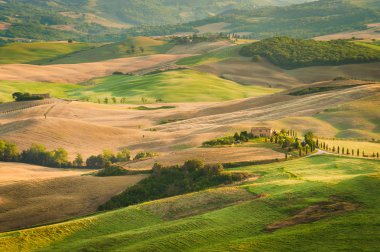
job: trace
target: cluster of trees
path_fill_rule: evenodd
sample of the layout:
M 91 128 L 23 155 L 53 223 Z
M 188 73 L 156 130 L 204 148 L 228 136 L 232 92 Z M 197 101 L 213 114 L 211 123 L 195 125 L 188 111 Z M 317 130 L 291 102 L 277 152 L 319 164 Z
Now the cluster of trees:
M 285 37 L 277 37 L 267 39 L 242 47 L 240 54 L 244 56 L 256 58 L 259 57 L 265 57 L 274 64 L 287 69 L 310 66 L 329 65 L 334 65 L 380 61 L 380 53 L 379 51 L 344 40 L 326 41 L 320 41 L 296 39 Z
M 310 152 L 314 152 L 317 147 L 314 134 L 310 131 L 305 134 L 303 139 L 298 138 L 297 135 L 298 135 L 296 131 L 292 130 L 287 130 L 283 129 L 279 132 L 274 132 L 272 136 L 270 137 L 269 141 L 272 143 L 278 144 L 282 147 L 281 148 L 285 149 L 289 152 L 293 150 L 298 150 L 299 152 L 299 156 L 303 156 L 305 154 L 309 154 Z
M 133 43 L 126 51 L 127 54 L 135 54 L 137 50 L 135 45 Z M 138 49 L 140 52 L 140 53 L 144 53 L 145 52 L 145 48 L 141 46 L 139 46 Z
M 229 136 L 218 138 L 203 142 L 202 146 L 206 147 L 219 146 L 227 145 L 231 145 L 236 143 L 247 142 L 250 140 L 248 139 L 252 139 L 255 137 L 250 133 L 247 132 L 247 131 L 243 131 L 239 133 L 237 132 L 233 135 L 235 136 Z
M 116 153 L 105 149 L 102 154 L 97 155 L 93 155 L 84 160 L 81 154 L 77 154 L 76 158 L 72 162 L 68 158 L 68 152 L 62 148 L 58 148 L 49 152 L 44 145 L 38 144 L 32 144 L 30 148 L 20 152 L 15 144 L 0 140 L 0 161 L 7 162 L 21 162 L 25 163 L 57 168 L 67 168 L 71 167 L 80 168 L 99 169 L 112 166 L 114 164 L 120 162 L 127 162 L 132 160 L 131 153 L 126 147 Z M 135 155 L 134 160 L 139 160 L 152 157 L 159 155 L 153 152 L 140 152 Z
M 18 102 L 23 101 L 41 100 L 43 100 L 43 97 L 31 95 L 30 93 L 28 93 L 16 92 L 12 94 L 13 99 Z
M 190 160 L 185 162 L 182 166 L 177 166 L 165 167 L 156 163 L 153 167 L 152 175 L 136 184 L 122 193 L 112 198 L 106 203 L 100 206 L 98 210 L 108 210 L 127 206 L 143 202 L 177 195 L 202 190 L 206 188 L 222 184 L 227 184 L 247 178 L 249 176 L 244 173 L 225 173 L 222 165 L 206 165 L 202 162 L 198 160 Z
M 125 148 L 119 152 L 115 154 L 111 151 L 105 150 L 102 154 L 90 156 L 86 161 L 86 166 L 89 168 L 100 169 L 106 167 L 108 167 L 115 163 L 120 162 L 126 162 L 131 160 L 131 154 L 129 150 Z
M 138 160 L 154 157 L 158 155 L 159 154 L 152 152 L 147 152 L 143 151 L 138 153 L 137 153 L 135 157 L 134 156 L 134 160 Z
M 0 143 L 0 161 L 7 162 L 21 162 L 46 166 L 51 167 L 69 167 L 73 165 L 68 161 L 68 154 L 65 150 L 61 148 L 51 151 L 47 151 L 45 147 L 41 145 L 37 144 L 33 144 L 30 148 L 20 152 L 15 144 L 14 144 L 1 140 Z
M 237 38 L 238 35 L 234 34 L 223 33 L 221 32 L 222 33 L 210 34 L 198 34 L 194 33 L 193 35 L 187 36 L 174 36 L 170 38 L 170 42 L 176 44 L 180 44 L 180 45 L 184 44 L 188 44 L 204 42 L 210 42 L 217 41 L 222 39 L 226 39 Z
M 343 155 L 347 155 L 361 157 L 365 157 L 380 158 L 380 156 L 379 152 L 367 153 L 366 154 L 364 150 L 360 150 L 359 148 L 355 149 L 346 147 L 337 146 L 330 146 L 324 142 L 319 141 L 319 139 L 317 139 L 316 144 L 318 148 L 338 154 Z

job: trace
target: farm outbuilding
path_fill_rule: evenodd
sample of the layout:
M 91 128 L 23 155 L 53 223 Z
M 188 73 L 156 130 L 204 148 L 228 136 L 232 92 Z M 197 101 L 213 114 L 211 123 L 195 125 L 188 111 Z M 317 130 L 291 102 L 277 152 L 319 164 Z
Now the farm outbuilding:
M 271 137 L 274 131 L 272 128 L 266 127 L 253 127 L 251 130 L 252 135 L 255 137 Z

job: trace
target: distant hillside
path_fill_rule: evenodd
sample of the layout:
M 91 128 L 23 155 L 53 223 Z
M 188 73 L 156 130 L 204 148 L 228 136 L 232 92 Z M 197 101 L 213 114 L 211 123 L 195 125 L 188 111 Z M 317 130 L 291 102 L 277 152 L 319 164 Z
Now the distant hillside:
M 328 41 L 321 41 L 294 39 L 286 37 L 277 37 L 263 40 L 259 42 L 243 47 L 240 52 L 243 56 L 253 57 L 255 60 L 259 57 L 265 57 L 274 64 L 286 69 L 289 69 L 301 67 L 327 65 L 337 65 L 357 63 L 363 63 L 380 61 L 380 51 L 344 40 Z
M 265 5 L 280 5 L 310 1 L 308 0 L 294 0 L 290 1 L 274 0 L 197 0 L 193 1 L 179 0 L 147 0 L 143 1 L 131 0 L 115 0 L 111 1 L 105 0 L 53 0 L 49 1 L 39 0 L 2 0 L 0 4 L 0 21 L 7 24 L 6 28 L 0 30 L 0 37 L 36 39 L 41 40 L 62 40 L 73 38 L 77 40 L 106 41 L 114 41 L 124 37 L 124 30 L 135 25 L 159 25 L 176 24 L 206 18 L 228 10 Z
M 270 6 L 258 8 L 250 8 L 230 10 L 218 15 L 199 21 L 188 23 L 177 27 L 177 31 L 187 31 L 191 28 L 197 30 L 197 28 L 206 25 L 225 23 L 225 25 L 223 29 L 231 33 L 242 33 L 246 36 L 252 37 L 256 39 L 260 39 L 277 36 L 289 36 L 297 38 L 310 38 L 323 35 L 346 31 L 359 30 L 367 29 L 367 24 L 380 22 L 380 6 L 379 1 L 369 0 L 358 1 L 350 0 L 321 0 L 308 3 L 280 7 Z

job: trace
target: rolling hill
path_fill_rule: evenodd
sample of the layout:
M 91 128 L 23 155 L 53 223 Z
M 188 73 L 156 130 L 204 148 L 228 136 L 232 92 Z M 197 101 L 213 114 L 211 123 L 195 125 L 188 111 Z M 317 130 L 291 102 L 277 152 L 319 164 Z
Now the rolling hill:
M 32 63 L 36 61 L 49 60 L 69 54 L 77 53 L 80 51 L 87 50 L 96 46 L 97 45 L 85 43 L 56 43 L 36 42 L 34 43 L 14 43 L 3 46 L 0 47 L 0 53 L 2 56 L 0 60 L 0 64 Z
M 376 23 L 380 20 L 379 7 L 376 1 L 368 0 L 360 1 L 338 0 L 319 0 L 295 5 L 278 7 L 268 6 L 260 8 L 250 8 L 231 10 L 212 17 L 197 21 L 178 25 L 176 32 L 197 30 L 197 27 L 204 27 L 207 25 L 215 25 L 223 23 L 223 31 L 253 38 L 260 39 L 278 36 L 288 36 L 296 38 L 311 38 L 319 36 L 341 32 L 349 32 L 367 29 L 367 24 Z M 161 27 L 156 30 L 163 30 Z
M 236 8 L 242 8 L 246 6 L 271 5 L 280 5 L 303 2 L 308 0 L 294 0 L 290 1 L 272 0 L 237 0 L 231 1 L 209 0 L 205 1 L 165 0 L 158 1 L 150 0 L 145 1 L 127 0 L 116 0 L 112 1 L 100 0 L 89 1 L 85 0 L 76 1 L 64 0 L 43 1 L 39 0 L 23 0 L 17 1 L 5 0 L 0 2 L 0 22 L 8 23 L 4 30 L 0 30 L 0 36 L 11 38 L 21 38 L 51 40 L 63 40 L 72 38 L 83 41 L 118 41 L 125 38 L 125 30 L 134 25 L 144 25 L 133 32 L 146 29 L 145 25 L 158 25 L 175 24 L 197 20 Z
M 366 249 L 370 251 L 377 247 L 378 239 L 373 234 L 378 232 L 378 215 L 379 161 L 329 156 L 317 156 L 283 163 L 237 168 L 230 172 L 244 171 L 261 177 L 256 181 L 247 181 L 244 185 L 220 188 L 159 200 L 61 223 L 0 234 L 0 249 L 9 251 L 14 249 L 31 250 L 38 249 L 43 251 L 92 250 L 169 250 L 230 251 L 265 250 L 275 251 L 292 249 L 296 243 L 298 251 L 306 251 L 311 249 L 326 250 Z
M 125 98 L 127 103 L 141 103 L 142 98 L 146 98 L 146 103 L 153 103 L 157 100 L 168 102 L 212 102 L 259 96 L 274 93 L 280 91 L 279 89 L 250 86 L 243 86 L 234 82 L 217 77 L 213 75 L 192 70 L 175 70 L 154 74 L 150 74 L 143 76 L 122 76 L 116 75 L 93 80 L 89 83 L 95 86 L 89 86 L 70 92 L 71 97 L 85 98 L 95 102 L 99 99 L 103 101 L 105 97 L 112 98 L 110 97 Z

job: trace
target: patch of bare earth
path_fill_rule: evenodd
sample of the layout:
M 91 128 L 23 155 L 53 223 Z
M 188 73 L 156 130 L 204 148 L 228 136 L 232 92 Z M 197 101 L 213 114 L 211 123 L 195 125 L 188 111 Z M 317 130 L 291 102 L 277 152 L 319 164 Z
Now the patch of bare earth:
M 305 224 L 315 222 L 319 220 L 333 216 L 339 215 L 344 213 L 356 210 L 359 206 L 355 204 L 349 202 L 339 201 L 328 201 L 326 202 L 322 202 L 318 204 L 310 206 L 297 214 L 285 220 L 276 222 L 269 225 L 266 228 L 267 231 L 274 231 L 279 229 L 296 225 L 301 224 Z
M 0 65 L 0 80 L 27 81 L 66 83 L 78 83 L 87 81 L 91 79 L 110 75 L 114 72 L 134 72 L 155 67 L 159 67 L 163 64 L 167 64 L 190 55 L 175 55 L 161 54 L 159 55 L 155 55 L 139 57 L 125 58 L 116 59 L 99 62 L 72 64 L 61 64 L 44 66 L 23 64 L 16 64 Z
M 0 30 L 5 30 L 9 28 L 10 26 L 10 24 L 9 23 L 1 22 L 0 23 Z
M 70 170 L 49 168 L 24 164 L 0 163 L 0 232 L 48 223 L 61 221 L 72 218 L 89 214 L 94 213 L 99 205 L 103 204 L 113 196 L 119 193 L 143 179 L 147 175 L 137 175 L 117 177 L 106 177 L 82 176 L 89 170 Z

